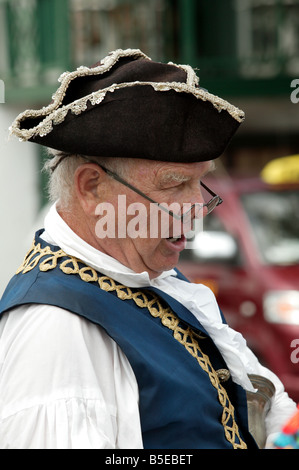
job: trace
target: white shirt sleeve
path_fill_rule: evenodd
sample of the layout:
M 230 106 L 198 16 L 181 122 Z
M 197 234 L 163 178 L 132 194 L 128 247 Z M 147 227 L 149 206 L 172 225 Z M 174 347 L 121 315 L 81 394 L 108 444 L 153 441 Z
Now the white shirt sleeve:
M 139 416 L 137 383 L 129 362 L 115 342 L 106 334 L 102 328 L 78 316 L 60 308 L 46 305 L 31 305 L 19 307 L 2 317 L 0 325 L 0 449 L 73 449 L 142 448 L 142 440 Z
M 271 400 L 271 407 L 267 415 L 265 420 L 267 436 L 266 447 L 271 447 L 275 438 L 289 419 L 296 411 L 296 404 L 289 396 L 286 392 L 283 384 L 277 376 L 277 375 L 267 368 L 261 365 L 261 364 L 251 350 L 248 347 L 247 354 L 248 361 L 251 365 L 254 373 L 269 379 L 275 387 L 275 393 Z

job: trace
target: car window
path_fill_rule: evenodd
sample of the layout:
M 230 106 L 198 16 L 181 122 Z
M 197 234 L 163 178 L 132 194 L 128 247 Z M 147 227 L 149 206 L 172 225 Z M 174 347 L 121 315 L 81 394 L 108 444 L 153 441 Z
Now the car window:
M 265 263 L 273 265 L 280 265 L 295 264 L 299 263 L 299 191 L 266 191 L 243 195 L 241 199 L 251 225 L 253 233 L 255 239 L 262 259 Z
M 191 241 L 187 242 L 187 247 L 181 254 L 180 261 L 191 261 L 203 263 L 207 263 L 238 264 L 240 260 L 240 253 L 236 242 L 232 235 L 227 232 L 219 218 L 214 212 L 203 219 L 203 228 L 199 232 L 195 234 Z

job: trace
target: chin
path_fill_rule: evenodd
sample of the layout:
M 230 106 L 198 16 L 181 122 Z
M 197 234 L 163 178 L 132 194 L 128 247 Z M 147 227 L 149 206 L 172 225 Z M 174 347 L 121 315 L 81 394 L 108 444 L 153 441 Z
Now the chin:
M 175 261 L 171 262 L 170 261 L 163 263 L 159 264 L 159 266 L 156 266 L 152 268 L 154 273 L 156 273 L 155 277 L 159 276 L 161 274 L 165 271 L 171 270 L 171 269 L 175 268 L 178 262 L 178 256 Z

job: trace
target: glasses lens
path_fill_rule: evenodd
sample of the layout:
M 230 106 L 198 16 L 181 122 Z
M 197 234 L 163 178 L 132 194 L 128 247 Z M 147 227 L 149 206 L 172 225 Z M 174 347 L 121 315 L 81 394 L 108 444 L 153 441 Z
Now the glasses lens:
M 219 203 L 220 199 L 218 196 L 214 196 L 206 205 L 207 211 L 206 215 L 207 215 L 213 211 Z

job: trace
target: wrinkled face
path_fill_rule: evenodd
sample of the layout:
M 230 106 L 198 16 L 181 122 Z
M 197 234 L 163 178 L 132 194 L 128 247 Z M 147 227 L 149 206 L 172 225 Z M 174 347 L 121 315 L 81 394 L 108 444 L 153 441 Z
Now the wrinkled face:
M 176 266 L 181 251 L 185 248 L 186 240 L 185 235 L 190 229 L 190 225 L 176 220 L 154 204 L 105 173 L 105 181 L 107 190 L 105 201 L 109 201 L 109 205 L 100 203 L 97 208 L 98 218 L 95 229 L 99 245 L 108 254 L 114 257 L 136 272 L 147 271 L 151 278 L 156 277 L 164 271 L 171 269 Z M 136 160 L 125 180 L 154 200 L 174 212 L 186 209 L 195 203 L 204 203 L 201 191 L 200 180 L 213 168 L 213 162 L 205 162 L 182 164 Z M 104 232 L 109 236 L 103 237 Z

